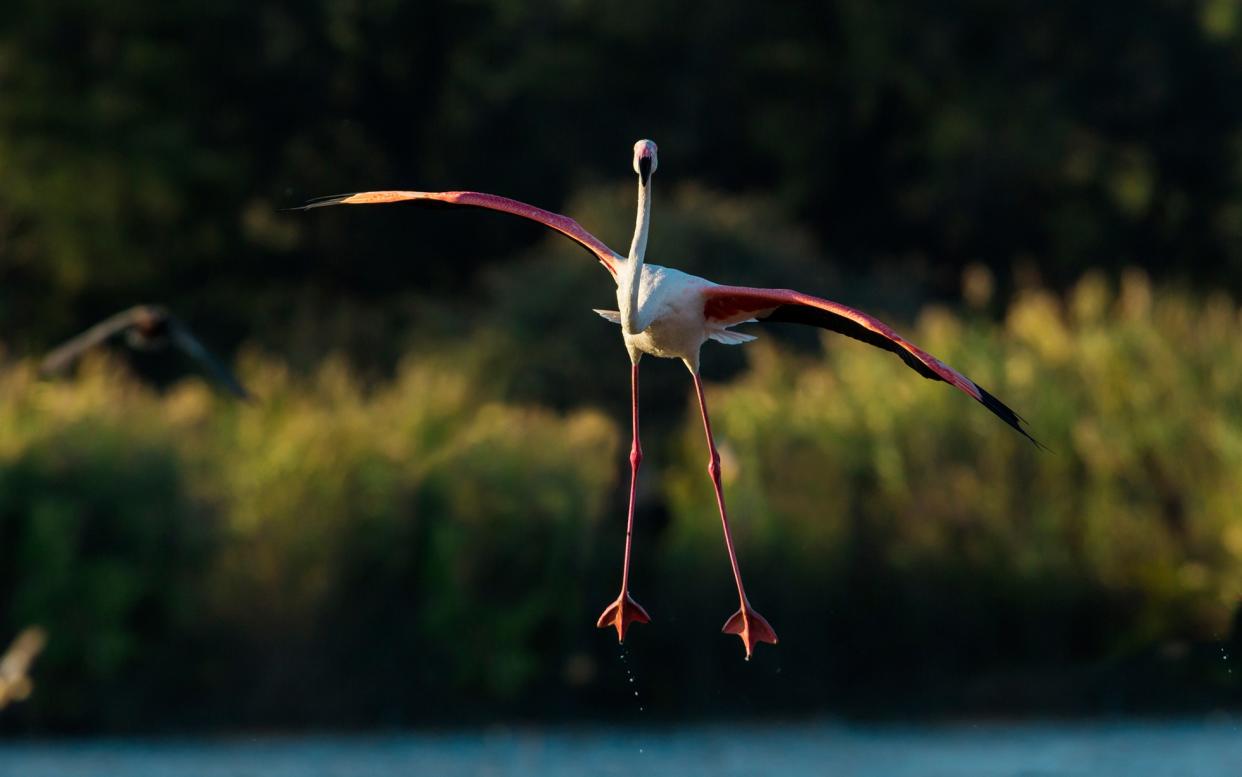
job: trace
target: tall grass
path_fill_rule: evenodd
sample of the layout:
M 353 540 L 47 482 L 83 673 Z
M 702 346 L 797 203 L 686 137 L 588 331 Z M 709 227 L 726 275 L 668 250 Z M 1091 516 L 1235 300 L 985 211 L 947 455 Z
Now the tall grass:
M 1178 699 L 1188 686 L 1237 689 L 1220 658 L 1196 663 L 1201 646 L 1224 642 L 1234 632 L 1242 572 L 1242 314 L 1230 300 L 1151 288 L 1141 275 L 1127 274 L 1116 289 L 1096 276 L 1081 281 L 1064 299 L 1037 289 L 1021 294 L 999 325 L 977 314 L 928 309 L 906 334 L 999 396 L 1029 419 L 1031 431 L 1052 451 L 1042 453 L 969 398 L 918 376 L 893 356 L 833 335 L 818 355 L 797 354 L 764 340 L 747 346 L 749 364 L 738 379 L 707 392 L 723 456 L 724 481 L 750 598 L 775 626 L 783 641 L 743 672 L 738 644 L 716 632 L 736 605 L 707 475 L 702 434 L 690 395 L 683 426 L 666 443 L 672 461 L 646 483 L 663 482 L 667 529 L 646 509 L 640 517 L 634 585 L 656 622 L 631 629 L 627 649 L 657 710 L 749 709 L 867 703 L 890 711 L 967 701 L 1003 707 L 1125 704 L 1101 688 L 1152 688 L 1156 676 L 1180 678 L 1148 696 Z M 328 358 L 313 376 L 293 375 L 276 359 L 250 354 L 239 367 L 260 401 L 239 405 L 192 378 L 158 394 L 106 359 L 89 360 L 72 382 L 39 382 L 21 361 L 0 371 L 0 621 L 7 630 L 42 622 L 51 634 L 39 692 L 20 714 L 32 724 L 131 728 L 157 721 L 237 726 L 257 723 L 403 722 L 501 709 L 573 715 L 631 695 L 607 668 L 615 658 L 608 634 L 592 630 L 592 618 L 615 590 L 623 505 L 618 426 L 594 410 L 558 414 L 505 399 L 509 388 L 471 365 L 487 359 L 426 356 L 402 363 L 394 379 L 366 385 L 343 364 Z M 648 433 L 649 463 L 671 460 Z
M 821 357 L 798 356 L 759 342 L 750 347 L 751 367 L 739 380 L 708 393 L 724 457 L 724 478 L 743 563 L 765 596 L 751 596 L 775 625 L 822 624 L 821 646 L 830 657 L 845 654 L 877 674 L 979 669 L 1016 663 L 1069 666 L 1148 650 L 1227 638 L 1242 594 L 1242 316 L 1231 300 L 1152 289 L 1144 275 L 1130 272 L 1115 291 L 1102 277 L 1086 277 L 1063 299 L 1035 289 L 1016 298 L 1001 326 L 937 308 L 927 309 L 907 335 L 1017 409 L 1052 452 L 1041 452 L 958 391 L 921 379 L 890 354 L 829 334 Z M 669 484 L 675 527 L 667 547 L 669 571 L 727 597 L 729 578 L 710 496 L 701 427 L 691 418 L 684 429 L 679 462 Z
M 309 380 L 296 380 L 274 360 L 250 357 L 242 368 L 260 402 L 247 406 L 216 397 L 199 380 L 186 381 L 161 397 L 138 385 L 109 361 L 90 361 L 72 384 L 35 382 L 26 364 L 0 376 L 0 612 L 6 625 L 42 621 L 53 635 L 45 672 L 63 692 L 34 702 L 60 723 L 107 717 L 82 710 L 81 699 L 114 697 L 149 712 L 170 687 L 182 691 L 232 677 L 244 687 L 212 689 L 229 700 L 233 721 L 279 719 L 302 699 L 350 707 L 376 690 L 333 684 L 333 674 L 388 683 L 384 696 L 508 698 L 538 678 L 540 645 L 580 620 L 575 593 L 581 551 L 589 542 L 615 475 L 616 432 L 612 424 L 594 411 L 560 415 L 502 402 L 480 377 L 436 359 L 405 363 L 391 383 L 365 389 L 333 358 Z M 322 695 L 307 689 L 308 682 L 325 682 Z M 126 724 L 123 710 L 108 723 Z M 331 717 L 315 709 L 307 720 Z

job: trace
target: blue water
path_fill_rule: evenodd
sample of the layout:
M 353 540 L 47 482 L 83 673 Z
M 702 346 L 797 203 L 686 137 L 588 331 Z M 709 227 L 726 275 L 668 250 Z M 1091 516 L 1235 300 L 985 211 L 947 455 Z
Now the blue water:
M 449 733 L 418 733 L 384 736 L 335 736 L 169 740 L 97 740 L 0 743 L 0 777 L 379 777 L 397 775 L 552 777 L 589 775 L 696 776 L 827 775 L 846 777 L 1225 777 L 1242 774 L 1242 720 L 1219 719 L 1147 722 L 993 723 L 923 726 L 861 726 L 821 723 L 655 728 L 502 729 Z

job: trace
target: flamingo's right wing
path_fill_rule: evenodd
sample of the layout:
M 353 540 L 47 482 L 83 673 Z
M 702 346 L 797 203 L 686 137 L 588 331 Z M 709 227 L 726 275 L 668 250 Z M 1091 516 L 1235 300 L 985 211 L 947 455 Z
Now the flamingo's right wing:
M 369 204 L 410 201 L 436 202 L 496 210 L 536 221 L 572 239 L 595 256 L 614 278 L 625 259 L 615 252 L 571 218 L 515 200 L 485 193 L 466 191 L 432 192 L 406 191 L 372 191 L 319 198 L 297 209 L 302 210 L 341 204 Z
M 141 319 L 149 315 L 149 308 L 145 305 L 139 305 L 113 315 L 60 345 L 48 354 L 40 364 L 39 373 L 45 376 L 61 373 L 70 367 L 82 354 L 135 324 Z
M 1045 447 L 1032 437 L 1023 426 L 1024 419 L 1001 401 L 965 376 L 904 338 L 879 319 L 842 304 L 792 290 L 713 285 L 703 289 L 704 317 L 709 323 L 727 326 L 752 320 L 763 322 L 787 322 L 815 326 L 842 334 L 896 354 L 909 366 L 925 378 L 946 382 L 970 396 L 1041 449 Z

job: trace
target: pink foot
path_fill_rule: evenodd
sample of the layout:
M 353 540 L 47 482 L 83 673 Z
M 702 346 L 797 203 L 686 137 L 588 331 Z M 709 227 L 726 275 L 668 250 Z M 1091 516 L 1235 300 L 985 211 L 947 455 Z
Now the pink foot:
M 639 604 L 633 600 L 627 592 L 623 591 L 616 600 L 605 609 L 597 621 L 597 627 L 602 628 L 615 627 L 618 635 L 618 642 L 623 643 L 626 631 L 632 622 L 648 623 L 650 618 L 646 611 Z
M 722 630 L 725 634 L 736 634 L 741 638 L 745 646 L 747 661 L 751 656 L 755 644 L 762 642 L 776 644 L 778 639 L 769 623 L 756 611 L 747 604 L 728 619 Z

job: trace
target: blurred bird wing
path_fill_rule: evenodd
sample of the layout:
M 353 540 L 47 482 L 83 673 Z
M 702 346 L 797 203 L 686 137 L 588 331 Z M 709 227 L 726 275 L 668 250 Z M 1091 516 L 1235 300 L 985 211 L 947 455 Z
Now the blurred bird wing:
M 316 199 L 297 209 L 302 210 L 341 204 L 371 204 L 410 201 L 435 202 L 501 211 L 535 221 L 570 238 L 593 254 L 615 279 L 619 268 L 626 260 L 571 218 L 558 214 L 512 199 L 484 193 L 465 191 L 433 192 L 405 191 L 373 191 L 332 196 Z
M 240 399 L 247 400 L 252 397 L 231 370 L 212 354 L 179 319 L 169 316 L 169 336 L 175 345 L 202 365 L 215 380 Z
M 132 326 L 145 316 L 150 315 L 151 307 L 144 305 L 139 305 L 113 315 L 60 345 L 48 354 L 40 364 L 39 373 L 46 376 L 63 372 L 87 351 Z
M 903 338 L 885 323 L 867 314 L 839 303 L 791 290 L 725 286 L 704 287 L 704 315 L 709 324 L 728 326 L 753 318 L 761 322 L 789 322 L 815 326 L 842 334 L 896 354 L 909 366 L 925 378 L 947 382 L 972 397 L 1039 447 L 1044 447 L 1021 426 L 1024 420 L 999 400 L 960 373 Z
M 36 626 L 27 628 L 17 636 L 7 651 L 0 659 L 0 678 L 10 681 L 15 682 L 26 675 L 35 658 L 39 655 L 46 643 L 46 632 L 41 628 Z

